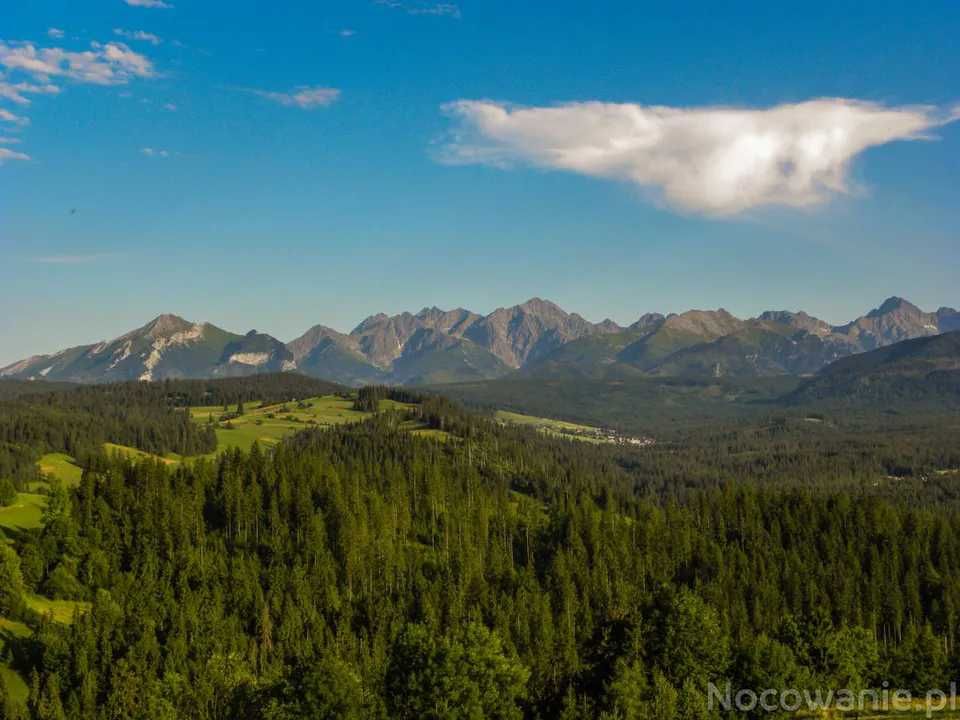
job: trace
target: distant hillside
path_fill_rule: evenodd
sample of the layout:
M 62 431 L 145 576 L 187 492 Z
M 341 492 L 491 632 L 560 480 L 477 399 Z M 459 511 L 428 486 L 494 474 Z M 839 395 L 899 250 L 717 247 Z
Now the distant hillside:
M 626 375 L 595 380 L 569 376 L 545 378 L 512 376 L 483 382 L 430 386 L 430 390 L 476 407 L 503 409 L 597 426 L 608 426 L 639 433 L 658 434 L 667 428 L 708 425 L 723 419 L 780 412 L 778 399 L 795 388 L 799 380 L 791 376 L 746 379 L 658 378 Z
M 818 400 L 836 400 L 850 402 L 877 402 L 918 401 L 944 403 L 960 403 L 960 332 L 951 332 L 942 335 L 908 340 L 876 350 L 842 359 L 826 367 L 813 379 L 805 383 L 788 397 L 795 402 L 808 402 Z

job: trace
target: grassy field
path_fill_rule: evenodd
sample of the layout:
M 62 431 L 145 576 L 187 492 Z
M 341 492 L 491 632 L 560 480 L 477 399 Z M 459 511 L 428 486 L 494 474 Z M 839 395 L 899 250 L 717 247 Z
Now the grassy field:
M 39 464 L 40 471 L 45 475 L 56 477 L 69 487 L 79 486 L 82 477 L 83 469 L 75 464 L 75 460 L 71 456 L 61 453 L 50 453 L 41 457 Z
M 7 692 L 14 701 L 25 702 L 29 694 L 29 690 L 24 678 L 9 666 L 6 651 L 6 642 L 12 638 L 27 638 L 33 633 L 26 624 L 0 616 L 0 682 L 4 685 Z M 70 601 L 55 601 L 34 595 L 29 595 L 24 598 L 30 608 L 44 614 L 52 611 L 54 620 L 61 623 L 71 623 L 74 619 L 76 610 L 86 612 L 90 607 L 89 603 Z
M 223 406 L 202 406 L 189 408 L 190 415 L 197 422 L 203 424 L 214 422 L 217 440 L 217 450 L 203 457 L 211 459 L 222 452 L 236 448 L 247 451 L 256 443 L 270 446 L 299 431 L 311 427 L 327 427 L 340 424 L 362 422 L 373 414 L 353 410 L 353 400 L 331 395 L 310 398 L 298 403 L 266 405 L 256 402 L 245 404 L 244 415 L 224 422 L 219 421 L 224 415 Z M 70 487 L 77 486 L 82 479 L 82 470 L 71 456 L 61 453 L 43 455 L 39 462 L 39 468 L 44 475 L 58 479 Z M 171 453 L 161 457 L 132 447 L 106 442 L 103 449 L 109 454 L 119 454 L 136 461 L 151 458 L 172 466 L 191 459 Z M 410 420 L 404 427 L 417 436 L 443 440 L 449 438 L 448 433 L 424 427 Z M 381 410 L 408 410 L 413 406 L 385 399 L 381 404 Z M 22 512 L 35 513 L 35 508 L 23 508 Z M 4 521 L 0 510 L 0 528 Z
M 0 536 L 4 529 L 17 532 L 41 527 L 41 519 L 43 510 L 48 499 L 43 495 L 28 493 L 19 493 L 16 502 L 10 506 L 0 507 Z
M 149 458 L 159 460 L 165 464 L 170 465 L 175 465 L 182 461 L 183 458 L 175 453 L 169 453 L 163 457 L 142 451 L 132 447 L 120 445 L 112 443 L 104 443 L 104 449 L 108 455 L 115 453 L 124 456 L 133 460 L 141 460 Z
M 19 638 L 28 637 L 32 631 L 22 623 L 0 617 L 0 683 L 4 684 L 9 695 L 16 701 L 25 701 L 29 695 L 28 686 L 23 678 L 6 664 L 5 644 L 8 638 L 15 637 Z
M 552 436 L 579 440 L 596 444 L 610 442 L 602 433 L 599 428 L 559 420 L 499 410 L 495 414 L 495 419 L 501 423 L 532 427 L 544 433 Z
M 91 604 L 86 602 L 67 600 L 54 600 L 33 594 L 25 594 L 24 600 L 28 608 L 43 615 L 51 614 L 56 622 L 67 624 L 72 623 L 76 612 L 85 613 L 90 609 Z
M 234 448 L 248 450 L 257 442 L 269 446 L 292 434 L 309 427 L 320 427 L 359 422 L 369 418 L 373 414 L 354 410 L 352 400 L 330 395 L 305 399 L 299 403 L 290 403 L 264 406 L 257 404 L 245 405 L 243 416 L 222 423 L 218 420 L 223 414 L 223 407 L 190 407 L 190 414 L 197 422 L 204 423 L 213 419 L 218 442 L 217 453 Z M 408 409 L 412 406 L 387 400 L 381 403 L 382 410 L 397 410 Z

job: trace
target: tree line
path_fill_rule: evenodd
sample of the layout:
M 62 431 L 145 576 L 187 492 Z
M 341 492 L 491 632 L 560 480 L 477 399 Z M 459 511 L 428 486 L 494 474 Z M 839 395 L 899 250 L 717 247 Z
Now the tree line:
M 415 413 L 427 424 L 451 434 L 447 442 L 418 438 L 402 430 L 402 416 L 385 412 L 360 425 L 302 432 L 271 450 L 236 451 L 172 469 L 163 464 L 102 457 L 73 492 L 56 491 L 41 532 L 19 536 L 0 564 L 0 577 L 9 578 L 0 613 L 27 621 L 36 631 L 30 639 L 9 639 L 10 661 L 32 686 L 25 712 L 31 718 L 272 718 L 703 718 L 715 716 L 707 706 L 706 683 L 730 681 L 734 687 L 863 688 L 881 684 L 918 690 L 946 686 L 960 664 L 960 512 L 955 505 L 905 501 L 873 483 L 885 451 L 909 464 L 909 439 L 831 445 L 826 436 L 810 444 L 840 450 L 823 461 L 786 426 L 733 430 L 647 453 L 561 440 L 498 425 L 439 398 L 421 398 Z M 22 598 L 31 591 L 92 604 L 66 626 L 31 613 Z M 951 461 L 950 453 L 921 462 Z

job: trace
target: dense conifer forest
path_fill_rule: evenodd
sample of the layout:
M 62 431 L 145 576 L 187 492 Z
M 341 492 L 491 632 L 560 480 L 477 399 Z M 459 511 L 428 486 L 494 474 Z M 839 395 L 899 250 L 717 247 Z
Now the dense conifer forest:
M 405 431 L 406 415 L 388 410 L 358 425 L 306 430 L 275 446 L 172 466 L 98 453 L 96 442 L 125 442 L 150 452 L 207 453 L 210 431 L 179 409 L 186 405 L 293 399 L 317 391 L 293 376 L 236 381 L 112 386 L 21 397 L 0 407 L 0 437 L 8 449 L 3 472 L 26 483 L 26 461 L 43 451 L 87 448 L 88 460 L 78 488 L 52 487 L 41 529 L 13 534 L 0 552 L 0 615 L 34 630 L 28 637 L 4 632 L 3 661 L 29 681 L 26 701 L 0 698 L 5 717 L 42 719 L 543 718 L 719 718 L 707 705 L 707 682 L 754 688 L 945 688 L 960 666 L 960 509 L 955 489 L 960 458 L 955 427 L 937 418 L 834 425 L 819 418 L 757 417 L 677 434 L 646 449 L 568 441 L 501 424 L 441 399 L 375 387 L 355 397 L 369 411 L 388 398 L 417 403 L 412 413 L 444 436 L 422 438 Z M 84 601 L 69 623 L 32 610 L 26 599 L 39 591 L 55 599 Z

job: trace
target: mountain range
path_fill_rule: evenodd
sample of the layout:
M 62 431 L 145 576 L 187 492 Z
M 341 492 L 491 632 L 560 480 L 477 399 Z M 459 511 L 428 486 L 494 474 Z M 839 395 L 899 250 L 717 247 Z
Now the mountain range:
M 769 311 L 748 319 L 739 319 L 725 310 L 692 310 L 678 314 L 647 313 L 625 328 L 608 319 L 596 324 L 537 297 L 517 306 L 500 308 L 485 316 L 461 308 L 447 311 L 432 306 L 417 313 L 371 315 L 348 334 L 318 324 L 287 344 L 257 330 L 238 335 L 207 323 L 193 323 L 175 315 L 161 315 L 147 324 L 115 339 L 30 357 L 0 370 L 0 377 L 93 383 L 117 381 L 240 376 L 263 372 L 294 371 L 350 385 L 385 383 L 417 385 L 475 381 L 510 376 L 610 378 L 619 376 L 680 377 L 755 377 L 811 374 L 840 359 L 912 339 L 932 336 L 960 329 L 960 312 L 947 307 L 928 313 L 902 298 L 892 297 L 870 312 L 844 325 L 832 325 L 802 312 Z

